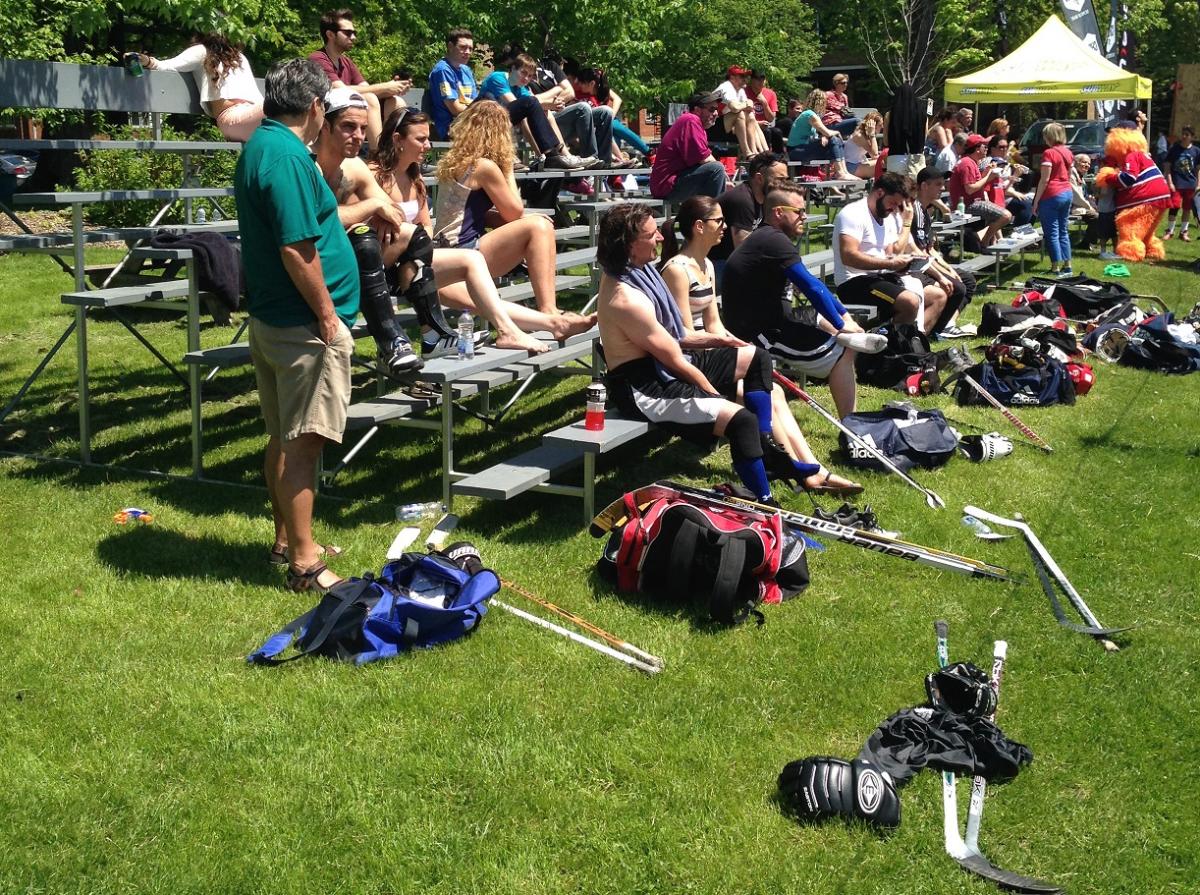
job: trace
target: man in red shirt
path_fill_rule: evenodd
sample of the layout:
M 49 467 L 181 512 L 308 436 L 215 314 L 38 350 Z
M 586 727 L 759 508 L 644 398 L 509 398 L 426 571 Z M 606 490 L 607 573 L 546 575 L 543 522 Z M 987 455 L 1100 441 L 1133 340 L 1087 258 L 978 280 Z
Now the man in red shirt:
M 770 143 L 773 151 L 783 152 L 787 134 L 775 125 L 778 114 L 778 100 L 776 92 L 766 85 L 766 73 L 759 70 L 752 70 L 746 89 L 747 97 L 752 101 L 756 120 L 760 124 Z
M 367 144 L 373 149 L 377 147 L 383 121 L 395 108 L 404 106 L 403 96 L 412 86 L 411 80 L 390 80 L 375 84 L 369 84 L 347 53 L 355 44 L 357 35 L 353 13 L 347 9 L 336 9 L 323 14 L 320 21 L 320 32 L 324 47 L 307 57 L 319 66 L 329 78 L 332 87 L 352 87 L 368 103 Z
M 679 202 L 694 195 L 721 196 L 728 183 L 728 179 L 723 165 L 714 158 L 709 147 L 706 131 L 715 121 L 720 100 L 719 95 L 715 92 L 694 94 L 688 101 L 688 108 L 668 129 L 657 152 L 650 176 L 651 195 L 656 198 Z
M 1002 176 L 1000 170 L 994 167 L 988 169 L 987 173 L 981 173 L 979 164 L 987 150 L 987 138 L 976 134 L 972 134 L 967 137 L 964 153 L 951 173 L 949 184 L 950 204 L 952 209 L 956 209 L 961 200 L 967 213 L 978 216 L 984 221 L 987 229 L 980 238 L 980 246 L 985 247 L 993 243 L 1003 227 L 1012 222 L 1012 215 L 1003 207 L 987 200 L 994 181 L 998 181 Z

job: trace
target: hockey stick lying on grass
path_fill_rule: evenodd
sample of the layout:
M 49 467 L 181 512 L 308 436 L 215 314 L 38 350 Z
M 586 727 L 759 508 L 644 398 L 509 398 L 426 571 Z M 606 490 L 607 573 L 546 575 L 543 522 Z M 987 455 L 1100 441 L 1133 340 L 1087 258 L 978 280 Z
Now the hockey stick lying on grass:
M 971 810 L 974 814 L 974 842 L 969 845 L 961 835 L 958 822 L 956 777 L 952 771 L 942 771 L 942 784 L 944 823 L 944 843 L 946 852 L 967 872 L 988 880 L 1003 888 L 1030 893 L 1056 893 L 1062 891 L 1059 887 L 994 866 L 977 848 L 977 839 L 983 804 L 983 789 L 978 776 L 972 791 Z M 948 623 L 941 620 L 935 622 L 938 666 L 945 669 L 949 664 L 948 649 Z M 972 816 L 968 816 L 968 840 L 972 838 Z M 975 787 L 980 787 L 977 808 Z
M 541 598 L 508 580 L 500 579 L 503 586 L 550 611 L 568 620 L 577 626 L 597 636 L 614 648 L 660 670 L 666 666 L 661 658 L 640 649 L 569 611 Z
M 655 674 L 662 670 L 662 666 L 647 663 L 598 641 L 591 639 L 532 614 L 505 603 L 493 597 L 489 602 L 516 616 L 618 660 L 640 671 L 650 674 Z
M 1115 652 L 1120 648 L 1109 638 L 1114 635 L 1130 630 L 1132 626 L 1105 629 L 1029 526 L 1020 516 L 1010 519 L 993 514 L 979 508 L 969 506 L 964 508 L 965 512 L 991 523 L 1017 529 L 1022 533 L 1043 589 L 1050 601 L 1057 620 L 1063 626 L 1095 638 L 1103 645 L 1106 651 Z M 1049 578 L 1054 579 L 1087 625 L 1076 624 L 1067 619 Z
M 932 508 L 938 509 L 945 508 L 945 502 L 935 492 L 923 486 L 902 470 L 872 444 L 847 427 L 794 382 L 778 371 L 773 371 L 773 377 L 788 393 L 800 399 L 844 434 L 854 446 L 875 458 L 890 472 L 898 476 L 908 484 L 925 495 L 927 504 Z
M 1048 453 L 1053 453 L 1052 447 L 1026 424 L 1017 417 L 1018 416 L 985 389 L 972 377 L 966 372 L 967 366 L 963 364 L 955 364 L 952 376 L 960 377 L 993 407 L 997 410 L 1035 446 Z
M 779 512 L 784 523 L 803 532 L 825 536 L 866 549 L 933 567 L 976 577 L 1004 581 L 1022 580 L 1007 569 L 937 549 L 914 544 L 882 534 L 863 530 L 734 496 L 668 481 L 656 483 L 633 491 L 627 497 L 640 506 L 653 500 L 664 497 L 684 497 L 716 505 L 754 511 L 766 516 Z M 628 517 L 624 496 L 600 512 L 592 521 L 589 532 L 595 537 L 602 537 Z

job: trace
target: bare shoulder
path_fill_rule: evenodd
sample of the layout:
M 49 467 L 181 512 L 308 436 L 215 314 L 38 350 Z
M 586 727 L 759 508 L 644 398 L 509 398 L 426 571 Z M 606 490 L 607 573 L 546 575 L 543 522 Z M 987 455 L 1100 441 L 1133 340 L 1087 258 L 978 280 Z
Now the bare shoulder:
M 341 164 L 341 169 L 344 182 L 357 193 L 370 185 L 375 185 L 375 178 L 365 161 L 357 157 L 344 160 Z

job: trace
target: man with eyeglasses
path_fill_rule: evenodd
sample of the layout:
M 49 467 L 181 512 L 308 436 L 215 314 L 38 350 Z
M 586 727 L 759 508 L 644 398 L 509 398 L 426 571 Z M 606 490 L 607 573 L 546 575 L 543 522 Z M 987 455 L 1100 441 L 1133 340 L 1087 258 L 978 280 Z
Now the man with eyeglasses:
M 405 106 L 403 96 L 411 87 L 411 81 L 393 79 L 375 84 L 369 83 L 347 53 L 356 44 L 357 32 L 354 26 L 354 15 L 351 10 L 343 8 L 323 13 L 319 25 L 323 48 L 307 57 L 322 69 L 334 87 L 351 87 L 366 100 L 368 113 L 367 144 L 372 148 L 377 148 L 383 122 L 395 108 Z
M 707 132 L 716 119 L 721 97 L 715 92 L 694 94 L 688 99 L 687 109 L 668 129 L 656 154 L 650 177 L 651 193 L 653 197 L 678 202 L 696 195 L 705 195 L 717 198 L 724 192 L 728 184 L 728 177 L 722 164 L 714 158 L 709 147 Z
M 845 343 L 868 347 L 870 341 L 848 338 L 852 334 L 863 334 L 862 328 L 847 314 L 844 305 L 805 267 L 795 243 L 803 233 L 806 217 L 806 199 L 802 187 L 786 182 L 775 185 L 765 196 L 761 224 L 735 250 L 726 264 L 722 310 L 727 328 L 738 337 L 765 350 L 791 368 L 828 381 L 840 417 L 854 412 L 856 399 L 854 353 Z M 792 289 L 806 296 L 812 308 L 792 310 Z
M 873 189 L 861 199 L 843 207 L 835 218 L 833 239 L 834 275 L 838 298 L 845 304 L 874 306 L 883 322 L 914 323 L 924 332 L 931 332 L 946 303 L 946 293 L 938 286 L 923 286 L 921 281 L 908 273 L 914 256 L 900 250 L 903 224 L 901 214 L 908 199 L 908 181 L 899 174 L 888 172 L 875 181 Z
M 478 96 L 478 86 L 469 62 L 474 49 L 473 33 L 466 28 L 452 29 L 446 36 L 446 54 L 434 67 L 429 77 L 432 116 L 434 127 L 441 139 L 447 139 L 451 122 Z

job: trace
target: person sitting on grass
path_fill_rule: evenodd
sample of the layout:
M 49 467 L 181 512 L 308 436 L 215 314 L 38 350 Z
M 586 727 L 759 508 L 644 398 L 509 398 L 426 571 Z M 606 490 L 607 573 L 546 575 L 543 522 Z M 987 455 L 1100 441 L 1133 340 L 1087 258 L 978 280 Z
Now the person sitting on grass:
M 748 344 L 727 331 L 721 321 L 714 293 L 714 268 L 707 255 L 721 240 L 726 225 L 721 205 L 710 197 L 692 197 L 681 204 L 677 217 L 667 219 L 663 226 L 664 244 L 659 269 L 679 308 L 684 330 L 683 342 L 697 346 L 702 344 L 700 336 L 708 336 L 708 347 L 728 346 L 740 348 Z M 820 467 L 789 407 L 782 388 L 773 382 L 771 389 L 773 439 L 787 454 L 792 463 L 782 464 L 775 450 L 766 452 L 768 477 L 794 481 L 800 489 L 821 492 L 854 493 L 862 488 L 856 484 L 837 477 Z M 807 476 L 802 476 L 798 463 L 807 467 L 817 465 L 817 471 Z
M 730 330 L 739 337 L 769 352 L 775 358 L 808 376 L 827 380 L 840 418 L 853 413 L 856 406 L 855 343 L 866 345 L 857 337 L 864 332 L 834 295 L 806 269 L 795 244 L 803 233 L 806 216 L 806 199 L 802 185 L 792 182 L 776 183 L 764 200 L 762 222 L 731 255 L 727 263 L 724 280 L 723 312 Z M 789 312 L 793 289 L 804 295 L 816 311 Z
M 838 179 L 858 180 L 858 176 L 850 174 L 846 165 L 843 137 L 827 127 L 821 120 L 826 101 L 826 92 L 815 88 L 808 96 L 806 109 L 796 118 L 788 137 L 788 154 L 791 161 L 810 162 L 827 156 L 831 161 L 831 173 Z
M 422 329 L 422 357 L 432 358 L 455 352 L 457 335 L 444 320 L 437 287 L 444 285 L 451 294 L 448 304 L 479 313 L 496 327 L 496 346 L 541 352 L 549 347 L 525 333 L 544 331 L 561 340 L 591 325 L 589 318 L 544 313 L 500 298 L 484 252 L 473 249 L 435 248 L 429 232 L 431 220 L 420 168 L 429 146 L 430 120 L 425 114 L 409 109 L 398 109 L 385 123 L 380 146 L 370 164 L 371 187 L 361 187 L 371 203 L 398 211 L 402 221 L 395 238 L 382 242 L 382 261 L 389 289 L 413 306 Z M 390 299 L 380 303 L 375 313 L 387 321 L 395 318 Z M 352 172 L 360 171 L 351 161 L 347 166 Z
M 772 438 L 771 363 L 767 353 L 751 346 L 734 347 L 702 332 L 686 337 L 680 310 L 654 263 L 662 237 L 649 210 L 642 204 L 617 204 L 600 221 L 597 245 L 597 262 L 603 271 L 598 299 L 600 335 L 608 367 L 606 381 L 615 405 L 628 417 L 653 423 L 672 433 L 710 446 L 716 436 L 729 440 L 735 473 L 758 500 L 773 502 L 764 455 L 768 451 L 790 467 L 792 476 L 807 477 L 820 470 L 816 465 L 796 465 Z M 736 404 L 740 384 L 746 407 Z
M 473 102 L 451 125 L 452 145 L 439 161 L 437 171 L 439 186 L 436 202 L 434 244 L 440 248 L 478 249 L 492 277 L 503 277 L 523 262 L 528 270 L 537 310 L 545 319 L 556 318 L 548 329 L 559 339 L 588 329 L 594 324 L 594 315 L 584 316 L 558 310 L 555 280 L 556 242 L 553 222 L 543 215 L 527 215 L 513 175 L 514 148 L 506 111 L 491 100 Z M 442 299 L 448 306 L 472 308 L 472 300 L 465 283 L 446 284 L 439 280 Z M 511 314 L 525 314 L 514 305 Z

